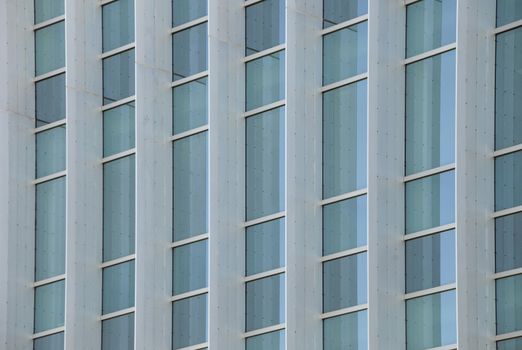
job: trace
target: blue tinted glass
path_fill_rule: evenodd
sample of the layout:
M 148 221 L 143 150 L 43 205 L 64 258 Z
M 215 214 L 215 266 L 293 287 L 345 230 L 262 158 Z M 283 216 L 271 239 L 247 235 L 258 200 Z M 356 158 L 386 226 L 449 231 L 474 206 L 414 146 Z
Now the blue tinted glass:
M 41 75 L 63 67 L 65 66 L 65 21 L 62 21 L 35 31 L 35 56 L 36 76 Z
M 281 51 L 250 61 L 246 65 L 246 111 L 250 110 L 284 99 L 285 93 L 285 51 Z
M 135 107 L 134 103 L 129 103 L 103 112 L 103 153 L 105 157 L 121 152 L 134 148 L 135 144 Z
M 35 25 L 42 22 L 59 16 L 64 14 L 64 0 L 34 0 L 35 14 Z
M 246 350 L 285 350 L 285 330 L 280 331 L 272 332 L 252 337 L 246 339 Z
M 173 303 L 172 311 L 173 315 L 172 324 L 173 322 L 173 349 L 177 349 L 206 342 L 208 338 L 207 317 L 207 295 L 203 294 L 198 296 L 180 300 Z
M 368 0 L 323 0 L 323 27 L 326 28 L 355 18 L 368 13 Z
M 368 341 L 367 310 L 330 318 L 323 320 L 323 350 L 338 350 L 342 349 L 361 350 L 368 350 Z
M 207 0 L 172 0 L 172 9 L 173 27 L 183 24 L 207 15 Z
M 285 0 L 265 0 L 246 7 L 246 51 L 245 55 L 253 54 L 265 50 L 283 43 L 285 39 Z
M 515 21 L 521 19 L 522 19 L 522 2 L 519 0 L 497 0 L 497 13 L 496 17 L 497 21 L 497 26 L 501 26 Z
M 65 170 L 66 166 L 66 152 L 65 147 L 66 131 L 65 126 L 50 129 L 36 134 L 36 178 L 39 178 Z
M 56 76 L 36 82 L 36 125 L 37 127 L 59 120 L 64 119 L 66 114 L 65 109 L 65 74 L 60 74 Z
M 520 180 L 522 177 L 522 151 L 520 151 L 495 158 L 495 210 L 501 210 L 517 206 L 522 204 L 522 184 Z
M 207 124 L 208 116 L 208 91 L 207 87 L 208 83 L 208 78 L 203 78 L 192 82 L 178 86 L 173 88 L 173 134 L 176 134 L 190 130 Z
M 500 217 L 495 220 L 495 245 L 496 267 L 496 272 L 500 272 L 522 267 L 522 213 L 516 213 L 516 214 Z
M 103 53 L 130 43 L 134 41 L 134 0 L 118 0 L 102 6 L 103 29 L 102 27 L 103 37 Z
M 274 220 L 246 228 L 246 275 L 251 275 L 267 271 L 284 266 L 285 262 L 285 219 Z
M 33 350 L 63 350 L 64 348 L 64 333 L 62 332 L 60 333 L 59 333 L 44 337 L 40 338 L 34 340 L 34 346 Z
M 135 265 L 134 260 L 111 266 L 103 269 L 103 309 L 102 313 L 106 314 L 128 308 L 134 306 L 134 291 L 135 269 Z
M 65 294 L 65 281 L 63 280 L 52 283 L 35 288 L 35 298 L 34 321 L 34 332 L 37 333 L 47 330 L 63 326 L 64 322 Z
M 503 334 L 522 330 L 522 275 L 518 275 L 510 277 L 496 280 L 496 312 L 497 334 Z
M 512 339 L 498 342 L 497 345 L 497 350 L 518 350 L 522 349 L 522 338 L 514 338 L 516 339 Z
M 173 287 L 172 294 L 176 295 L 204 288 L 208 286 L 208 240 L 203 240 L 198 242 L 193 243 L 174 248 L 173 255 Z
M 133 95 L 135 94 L 135 64 L 134 49 L 132 49 L 107 58 L 103 60 L 103 103 L 108 104 Z
M 117 317 L 102 321 L 102 350 L 134 350 L 134 314 L 132 313 L 123 316 Z
M 246 331 L 249 331 L 280 324 L 285 322 L 285 274 L 277 275 L 252 281 L 246 284 Z
M 175 81 L 207 70 L 207 52 L 208 48 L 207 37 L 208 27 L 207 22 L 199 25 L 191 27 L 185 30 L 175 33 L 172 38 L 173 52 L 173 80 Z

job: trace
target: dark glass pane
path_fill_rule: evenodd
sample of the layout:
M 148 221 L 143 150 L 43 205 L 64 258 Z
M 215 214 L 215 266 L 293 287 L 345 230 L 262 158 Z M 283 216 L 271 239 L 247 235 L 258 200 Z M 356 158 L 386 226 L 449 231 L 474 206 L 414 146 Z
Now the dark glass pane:
M 368 13 L 368 0 L 323 0 L 323 27 L 326 28 L 350 20 Z
M 207 0 L 172 0 L 172 15 L 173 21 L 172 25 L 175 27 L 199 18 L 203 17 L 207 15 Z
M 246 339 L 246 350 L 285 350 L 285 330 L 281 330 L 279 331 L 267 333 L 252 337 Z
M 35 24 L 37 24 L 50 19 L 60 16 L 64 14 L 64 0 L 34 0 L 35 14 Z
M 133 260 L 127 262 L 107 267 L 103 269 L 103 309 L 102 313 L 105 314 L 129 308 L 134 306 L 134 289 L 135 273 L 135 262 Z
M 368 331 L 367 310 L 325 319 L 323 322 L 323 350 L 338 350 L 342 349 L 359 350 L 368 350 Z
M 497 26 L 502 26 L 520 19 L 522 19 L 522 2 L 519 0 L 497 0 Z
M 172 321 L 173 325 L 173 349 L 178 349 L 206 342 L 208 338 L 207 315 L 207 294 L 204 294 L 174 302 L 172 307 L 173 317 Z
M 61 126 L 41 132 L 36 135 L 36 178 L 40 178 L 52 174 L 65 170 L 66 166 L 66 152 L 65 147 L 66 131 L 65 126 Z
M 173 134 L 176 134 L 190 130 L 207 124 L 208 114 L 208 79 L 207 77 L 185 84 L 173 88 Z
M 102 321 L 102 350 L 134 350 L 134 314 L 132 313 L 123 316 L 117 317 Z
M 132 49 L 107 58 L 103 60 L 103 103 L 107 104 L 135 95 L 135 64 L 134 49 Z
M 266 327 L 280 324 L 285 322 L 285 274 L 277 275 L 252 281 L 246 284 L 246 332 Z
M 134 148 L 135 144 L 135 103 L 129 103 L 103 112 L 103 153 L 105 157 L 125 151 Z
M 37 127 L 59 120 L 64 119 L 66 114 L 65 107 L 65 74 L 60 74 L 56 76 L 36 82 L 36 125 Z
M 285 95 L 285 51 L 281 51 L 250 61 L 246 65 L 246 109 L 247 111 L 284 99 Z
M 503 334 L 522 330 L 522 274 L 510 277 L 496 280 L 496 312 L 497 334 Z
M 281 44 L 285 41 L 285 0 L 265 0 L 246 7 L 246 51 L 245 55 L 253 54 Z
M 501 210 L 517 206 L 522 204 L 522 183 L 520 180 L 522 177 L 522 151 L 519 151 L 495 158 L 495 210 Z
M 500 217 L 495 220 L 495 245 L 496 267 L 496 272 L 500 272 L 522 267 L 522 213 L 516 213 L 516 214 Z
M 35 56 L 36 76 L 41 75 L 63 67 L 65 66 L 65 22 L 62 21 L 35 31 Z
M 62 332 L 60 333 L 55 334 L 48 336 L 47 336 L 40 338 L 34 340 L 34 345 L 33 350 L 63 350 L 64 348 L 64 333 Z
M 498 342 L 497 345 L 497 350 L 518 350 L 522 349 L 522 338 L 514 338 L 516 339 L 512 339 Z
M 173 253 L 173 287 L 172 294 L 176 295 L 204 288 L 208 286 L 208 240 L 203 240 L 197 242 L 174 248 Z
M 34 332 L 37 333 L 59 327 L 64 325 L 65 293 L 65 280 L 61 280 L 53 283 L 48 284 L 35 288 L 35 298 L 34 321 Z
M 172 38 L 173 52 L 173 80 L 175 81 L 207 70 L 207 52 L 208 48 L 207 37 L 208 27 L 207 22 L 199 25 L 191 27 L 182 31 L 174 33 Z
M 275 269 L 284 266 L 285 262 L 285 218 L 275 220 L 248 227 L 246 230 L 246 276 L 251 275 Z
M 130 43 L 134 42 L 134 0 L 118 0 L 102 6 L 103 29 L 103 53 Z

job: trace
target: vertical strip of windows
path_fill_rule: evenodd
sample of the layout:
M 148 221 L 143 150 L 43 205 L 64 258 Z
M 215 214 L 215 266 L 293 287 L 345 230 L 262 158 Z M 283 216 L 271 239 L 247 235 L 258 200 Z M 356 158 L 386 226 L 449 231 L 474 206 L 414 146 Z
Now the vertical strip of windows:
M 449 349 L 457 349 L 456 300 L 456 250 L 455 199 L 455 152 L 456 20 L 456 0 L 420 0 L 406 6 L 406 74 L 405 207 L 405 260 L 406 344 L 406 350 L 421 350 L 442 347 Z

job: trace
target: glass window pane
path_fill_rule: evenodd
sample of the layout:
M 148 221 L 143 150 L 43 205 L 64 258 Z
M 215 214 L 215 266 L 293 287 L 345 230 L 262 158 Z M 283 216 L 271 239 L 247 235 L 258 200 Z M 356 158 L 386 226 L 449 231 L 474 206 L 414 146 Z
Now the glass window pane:
M 36 178 L 39 178 L 65 170 L 66 166 L 66 156 L 65 145 L 66 131 L 65 126 L 50 129 L 36 134 Z
M 103 155 L 105 157 L 131 149 L 135 146 L 135 103 L 129 103 L 103 112 Z
M 423 297 L 407 300 L 406 304 L 407 330 L 407 350 L 422 350 L 456 343 L 456 291 L 451 291 L 430 295 Z
M 452 223 L 455 221 L 455 171 L 449 171 L 443 173 L 427 177 L 412 181 L 406 183 L 406 233 L 410 233 L 419 231 Z
M 341 349 L 362 350 L 368 350 L 367 310 L 326 319 L 325 318 L 323 325 L 323 350 L 337 350 Z
M 275 269 L 284 266 L 285 262 L 285 219 L 283 218 L 252 226 L 246 229 L 246 276 L 251 275 Z
M 500 217 L 495 220 L 495 240 L 496 272 L 500 272 L 522 267 L 522 213 L 516 213 L 516 214 Z
M 207 186 L 208 180 L 207 147 L 208 149 L 207 133 L 203 132 L 174 142 L 173 149 L 173 240 L 177 241 L 202 234 L 207 233 L 208 229 L 208 190 Z
M 522 151 L 520 151 L 495 158 L 495 210 L 501 210 L 517 206 L 522 204 L 522 184 L 520 180 L 522 177 Z
M 367 82 L 365 80 L 323 93 L 323 197 L 327 198 L 367 187 Z
M 64 14 L 64 0 L 34 0 L 35 12 L 35 24 L 37 24 L 50 19 L 60 16 Z
M 516 339 L 512 339 L 498 342 L 497 345 L 497 350 L 517 350 L 522 349 L 522 338 L 514 338 Z
M 286 322 L 285 321 L 285 274 L 277 275 L 252 281 L 246 284 L 246 332 L 250 331 Z
M 132 155 L 104 164 L 103 193 L 103 259 L 106 261 L 114 259 L 134 253 L 135 217 L 135 157 Z
M 172 15 L 173 21 L 172 26 L 175 27 L 190 21 L 203 17 L 207 15 L 207 0 L 172 0 Z
M 283 107 L 247 118 L 246 123 L 246 221 L 283 211 L 285 204 L 285 136 L 284 115 L 285 111 Z
M 339 30 L 332 33 L 328 34 L 323 37 L 323 85 L 327 85 L 359 74 L 365 73 L 367 68 L 368 25 L 366 21 L 363 23 Z
M 285 350 L 285 331 L 280 329 L 280 331 L 272 332 L 252 337 L 246 339 L 246 350 Z
M 176 295 L 204 288 L 208 286 L 208 240 L 204 240 L 190 244 L 187 244 L 173 249 L 173 295 Z
M 246 51 L 245 55 L 253 54 L 270 48 L 279 45 L 285 41 L 285 0 L 264 0 L 246 8 Z
M 323 0 L 323 27 L 326 28 L 350 20 L 368 13 L 368 0 Z
M 510 277 L 496 280 L 496 308 L 497 334 L 503 334 L 522 330 L 522 275 L 518 275 Z
M 133 42 L 134 40 L 134 0 L 118 0 L 103 6 L 102 10 L 103 26 L 102 30 L 103 34 L 103 53 L 111 50 Z
M 177 349 L 206 342 L 208 338 L 207 317 L 207 294 L 198 295 L 198 296 L 185 299 L 174 302 L 172 307 L 173 317 L 172 321 L 173 325 L 173 349 Z
M 367 253 L 362 253 L 346 257 L 325 262 L 323 265 L 323 313 L 367 303 Z
M 36 82 L 36 126 L 39 127 L 58 120 L 64 119 L 66 114 L 65 109 L 65 74 L 60 74 L 50 78 Z
M 367 199 L 365 195 L 323 206 L 323 255 L 327 255 L 354 248 L 367 245 Z
M 132 313 L 126 315 L 109 319 L 102 321 L 102 350 L 134 350 L 134 314 Z
M 35 31 L 35 56 L 36 76 L 41 75 L 65 66 L 65 22 L 62 21 Z
M 208 112 L 208 92 L 207 88 L 208 82 L 207 77 L 185 84 L 173 88 L 173 134 L 176 134 L 196 128 L 207 124 Z
M 60 327 L 64 325 L 65 290 L 65 279 L 57 282 L 52 283 L 35 288 L 35 299 L 34 332 L 36 333 L 55 328 Z
M 281 51 L 250 61 L 246 65 L 246 111 L 250 110 L 284 99 L 285 93 L 285 51 Z
M 40 338 L 34 340 L 34 346 L 33 350 L 63 350 L 64 348 L 64 333 L 62 332 L 60 333 L 59 333 L 44 337 Z
M 135 264 L 134 260 L 111 266 L 103 269 L 103 309 L 102 313 L 106 314 L 124 309 L 129 308 L 134 306 L 134 296 Z
M 456 0 L 423 0 L 407 6 L 407 51 L 406 55 L 409 57 L 440 47 L 455 42 L 456 38 Z
M 512 22 L 517 20 L 522 19 L 522 2 L 519 0 L 497 0 L 497 26 L 501 26 Z
M 455 231 L 451 230 L 445 232 L 407 241 L 406 244 L 406 292 L 408 293 L 431 288 L 455 282 L 456 267 L 455 236 Z
M 522 143 L 522 28 L 518 28 L 498 35 L 496 37 L 496 82 L 495 91 L 496 95 L 495 112 L 495 145 L 496 149 L 501 149 Z M 518 3 L 522 15 L 522 0 Z
M 65 221 L 66 185 L 65 176 L 57 179 L 46 182 L 36 185 L 36 247 L 35 280 L 38 281 L 65 273 Z
M 172 38 L 173 52 L 173 80 L 175 81 L 207 70 L 207 51 L 208 47 L 207 42 L 207 34 L 208 30 L 207 22 L 199 25 L 191 27 L 185 30 L 175 33 Z
M 134 63 L 135 59 L 134 54 L 134 49 L 132 49 L 107 58 L 103 60 L 103 92 L 104 104 L 108 104 L 133 95 L 135 94 L 135 68 Z

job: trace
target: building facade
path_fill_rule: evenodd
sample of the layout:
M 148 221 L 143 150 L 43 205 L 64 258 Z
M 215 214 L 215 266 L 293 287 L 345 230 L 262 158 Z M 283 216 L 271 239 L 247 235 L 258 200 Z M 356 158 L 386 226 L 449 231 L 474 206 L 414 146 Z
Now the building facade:
M 522 0 L 0 0 L 0 350 L 194 350 L 201 349 L 224 350 L 369 350 L 522 350 Z

